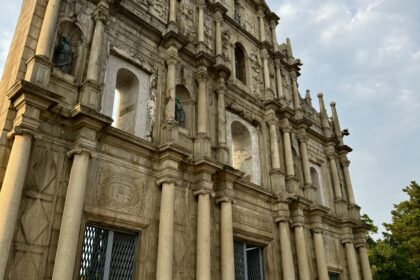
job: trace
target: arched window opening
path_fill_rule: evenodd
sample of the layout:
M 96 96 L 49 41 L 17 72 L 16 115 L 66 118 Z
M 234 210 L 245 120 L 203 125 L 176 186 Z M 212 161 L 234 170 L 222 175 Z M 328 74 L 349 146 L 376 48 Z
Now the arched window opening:
M 315 199 L 318 204 L 322 204 L 322 198 L 321 193 L 320 182 L 318 173 L 315 168 L 311 167 L 310 170 L 311 178 L 313 187 L 315 188 Z
M 124 69 L 120 69 L 117 74 L 116 86 L 114 95 L 113 116 L 114 121 L 113 126 L 120 129 L 130 133 L 134 134 L 135 130 L 135 125 L 137 104 L 137 100 L 139 88 L 139 83 L 138 79 L 131 71 Z
M 232 159 L 233 167 L 240 170 L 244 172 L 248 175 L 252 175 L 252 158 L 253 160 L 252 151 L 252 144 L 251 135 L 247 128 L 241 123 L 235 120 L 231 125 L 232 141 Z
M 245 55 L 242 47 L 238 42 L 235 46 L 235 63 L 236 79 L 241 81 L 242 83 L 246 84 L 246 74 Z

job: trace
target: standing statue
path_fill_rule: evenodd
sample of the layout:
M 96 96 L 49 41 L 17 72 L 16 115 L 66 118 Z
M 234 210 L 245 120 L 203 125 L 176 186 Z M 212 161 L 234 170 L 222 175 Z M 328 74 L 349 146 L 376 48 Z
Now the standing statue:
M 65 37 L 61 37 L 57 46 L 55 47 L 54 52 L 54 57 L 53 61 L 55 66 L 65 73 L 71 73 L 72 68 L 73 56 L 73 52 L 72 52 L 69 39 Z
M 185 113 L 184 109 L 181 103 L 181 102 L 178 97 L 176 97 L 175 102 L 175 119 L 179 124 L 179 126 L 184 127 L 185 127 L 186 116 Z

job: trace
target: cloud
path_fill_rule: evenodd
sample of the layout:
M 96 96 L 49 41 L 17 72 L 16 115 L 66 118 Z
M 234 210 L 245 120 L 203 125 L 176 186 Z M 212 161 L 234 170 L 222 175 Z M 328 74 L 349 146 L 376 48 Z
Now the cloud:
M 420 2 L 415 0 L 398 1 L 388 0 L 365 1 L 361 0 L 286 0 L 280 1 L 272 0 L 268 3 L 281 18 L 278 30 L 278 38 L 282 40 L 290 36 L 293 45 L 294 55 L 301 58 L 304 64 L 299 82 L 301 92 L 308 88 L 315 92 L 322 89 L 327 100 L 336 100 L 342 126 L 350 128 L 351 136 L 346 138 L 346 142 L 355 148 L 351 156 L 353 183 L 358 200 L 364 211 L 371 215 L 378 224 L 389 221 L 392 204 L 403 198 L 401 189 L 415 179 L 420 181 L 420 149 L 416 148 L 420 137 L 420 20 Z

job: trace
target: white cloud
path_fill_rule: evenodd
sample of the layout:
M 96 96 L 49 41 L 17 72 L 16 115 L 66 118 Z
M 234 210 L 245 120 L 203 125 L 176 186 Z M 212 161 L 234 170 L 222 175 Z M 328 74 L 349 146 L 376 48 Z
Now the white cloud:
M 372 1 L 358 0 L 284 0 L 280 2 L 276 0 L 270 0 L 281 18 L 278 38 L 290 37 L 293 43 L 294 55 L 301 58 L 304 64 L 299 82 L 301 93 L 307 88 L 324 91 L 326 100 L 336 100 L 343 128 L 348 126 L 352 134 L 346 139 L 347 143 L 355 148 L 352 157 L 353 178 L 356 195 L 365 211 L 372 216 L 377 224 L 390 220 L 391 205 L 403 196 L 395 195 L 412 180 L 420 180 L 420 162 L 420 149 L 416 149 L 420 135 L 420 20 L 420 2 L 416 0 L 395 1 L 391 0 L 376 0 Z M 378 199 L 377 193 L 382 193 L 382 198 Z

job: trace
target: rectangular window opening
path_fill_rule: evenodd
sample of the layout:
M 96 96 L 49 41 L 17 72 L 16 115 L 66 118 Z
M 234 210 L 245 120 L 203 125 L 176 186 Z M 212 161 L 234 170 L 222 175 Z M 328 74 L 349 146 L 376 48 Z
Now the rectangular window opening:
M 329 275 L 329 279 L 332 280 L 340 280 L 340 274 L 335 272 L 329 272 L 328 275 Z
M 88 225 L 85 229 L 83 240 L 82 254 L 79 275 L 81 280 L 131 280 L 133 276 L 135 268 L 135 257 L 137 238 L 137 234 L 104 229 Z
M 263 280 L 263 265 L 262 248 L 257 246 L 252 245 L 239 241 L 234 241 L 235 275 L 235 280 Z

